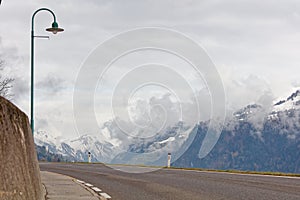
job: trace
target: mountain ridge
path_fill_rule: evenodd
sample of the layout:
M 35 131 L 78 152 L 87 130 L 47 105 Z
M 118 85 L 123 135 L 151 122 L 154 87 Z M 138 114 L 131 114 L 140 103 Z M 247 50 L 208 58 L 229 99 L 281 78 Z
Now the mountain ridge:
M 222 169 L 250 170 L 257 171 L 275 171 L 295 173 L 300 173 L 300 102 L 300 90 L 298 90 L 286 98 L 274 104 L 271 110 L 265 110 L 264 107 L 258 104 L 251 104 L 234 112 L 232 118 L 226 122 L 225 126 L 217 143 L 211 152 L 204 158 L 200 159 L 198 156 L 199 151 L 206 133 L 209 121 L 201 122 L 197 125 L 197 130 L 192 142 L 183 154 L 173 161 L 172 165 L 178 167 L 192 167 Z M 132 157 L 125 154 L 122 157 L 122 151 L 113 144 L 96 137 L 88 135 L 83 135 L 74 140 L 61 142 L 60 146 L 64 146 L 64 148 L 51 146 L 55 140 L 43 137 L 49 139 L 49 143 L 41 138 L 38 139 L 40 145 L 44 145 L 55 152 L 70 157 L 75 161 L 87 161 L 87 152 L 92 149 L 93 162 L 109 162 L 113 160 L 126 163 L 134 161 Z M 151 140 L 136 140 L 131 144 L 128 145 L 127 153 L 136 153 L 145 154 L 157 151 L 161 151 L 168 145 L 180 141 L 180 134 L 184 138 L 182 141 L 187 140 L 188 136 L 183 134 L 185 130 L 190 130 L 182 121 L 177 124 L 160 135 L 159 134 Z M 156 158 L 160 161 L 149 163 L 156 165 L 164 163 L 163 159 Z M 175 155 L 179 147 L 168 150 Z M 75 148 L 73 143 L 77 141 L 80 148 Z M 108 130 L 116 130 L 112 126 Z M 108 125 L 113 126 L 113 122 Z

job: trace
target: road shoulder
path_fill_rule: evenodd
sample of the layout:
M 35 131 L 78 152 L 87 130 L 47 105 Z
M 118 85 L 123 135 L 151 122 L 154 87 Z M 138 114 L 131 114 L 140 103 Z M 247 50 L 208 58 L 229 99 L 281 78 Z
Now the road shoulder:
M 46 191 L 46 199 L 49 200 L 99 200 L 100 198 L 97 194 L 82 185 L 79 184 L 71 177 L 55 173 L 45 171 L 41 171 L 41 176 L 42 182 L 45 187 Z

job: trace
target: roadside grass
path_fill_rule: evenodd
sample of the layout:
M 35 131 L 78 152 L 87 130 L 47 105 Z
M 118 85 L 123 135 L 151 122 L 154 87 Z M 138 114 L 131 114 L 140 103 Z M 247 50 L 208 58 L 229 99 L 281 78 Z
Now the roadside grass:
M 193 168 L 184 168 L 176 167 L 172 167 L 168 169 L 188 170 L 196 171 L 211 172 L 217 172 L 228 173 L 245 174 L 252 174 L 263 175 L 280 176 L 298 177 L 300 177 L 300 174 L 292 173 L 275 172 L 261 171 L 249 171 L 235 170 L 231 169 L 225 170 L 211 169 Z M 168 168 L 166 167 L 165 167 L 163 168 Z

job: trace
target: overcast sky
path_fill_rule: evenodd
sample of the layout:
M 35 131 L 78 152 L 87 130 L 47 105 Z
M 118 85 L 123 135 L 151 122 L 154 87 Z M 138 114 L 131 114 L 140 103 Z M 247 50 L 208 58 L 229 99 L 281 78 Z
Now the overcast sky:
M 13 101 L 24 111 L 29 115 L 30 36 L 31 16 L 36 9 L 43 7 L 51 8 L 55 13 L 59 24 L 66 31 L 55 36 L 50 35 L 50 40 L 44 39 L 36 39 L 35 53 L 36 93 L 36 126 L 38 130 L 44 130 L 55 135 L 65 135 L 69 137 L 76 137 L 76 128 L 73 115 L 73 92 L 77 76 L 85 59 L 100 44 L 115 35 L 132 29 L 146 27 L 161 27 L 175 30 L 184 34 L 191 38 L 203 47 L 215 65 L 223 81 L 227 100 L 226 106 L 228 110 L 233 110 L 255 102 L 264 101 L 263 97 L 267 94 L 270 101 L 289 95 L 292 91 L 300 87 L 300 4 L 298 0 L 193 0 L 178 1 L 170 0 L 127 0 L 83 0 L 4 0 L 0 7 L 0 52 L 7 61 L 6 73 L 16 78 L 14 90 L 15 96 Z M 110 119 L 110 100 L 105 99 L 105 94 L 98 93 L 94 98 L 100 103 L 95 106 L 97 119 L 100 124 Z M 52 16 L 45 12 L 41 12 L 36 16 L 35 23 L 36 35 L 49 35 L 44 29 L 49 27 L 52 22 Z M 105 79 L 115 79 L 107 87 L 114 82 L 118 82 L 124 72 L 119 67 L 123 65 L 119 63 L 112 69 Z M 152 55 L 155 62 L 173 59 L 162 53 L 153 52 L 148 54 L 143 55 L 149 59 Z M 156 90 L 162 95 L 165 91 L 150 87 L 140 95 L 148 93 L 147 99 L 156 95 Z M 196 78 L 189 78 L 184 76 L 196 86 L 196 90 L 201 90 L 203 84 Z M 131 59 L 123 60 L 123 64 L 132 62 L 136 65 L 134 61 L 139 55 L 133 55 Z M 181 63 L 174 58 L 172 62 L 175 68 Z

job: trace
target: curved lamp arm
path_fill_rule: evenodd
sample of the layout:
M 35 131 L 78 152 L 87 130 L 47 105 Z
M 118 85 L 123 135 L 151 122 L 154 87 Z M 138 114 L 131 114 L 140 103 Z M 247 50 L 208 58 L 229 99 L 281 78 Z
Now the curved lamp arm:
M 54 19 L 55 24 L 56 22 L 56 17 L 54 13 L 54 12 L 47 8 L 41 8 L 37 10 L 33 13 L 32 18 L 32 23 L 31 30 L 34 31 L 34 18 L 37 13 L 41 11 L 47 11 L 51 13 Z

